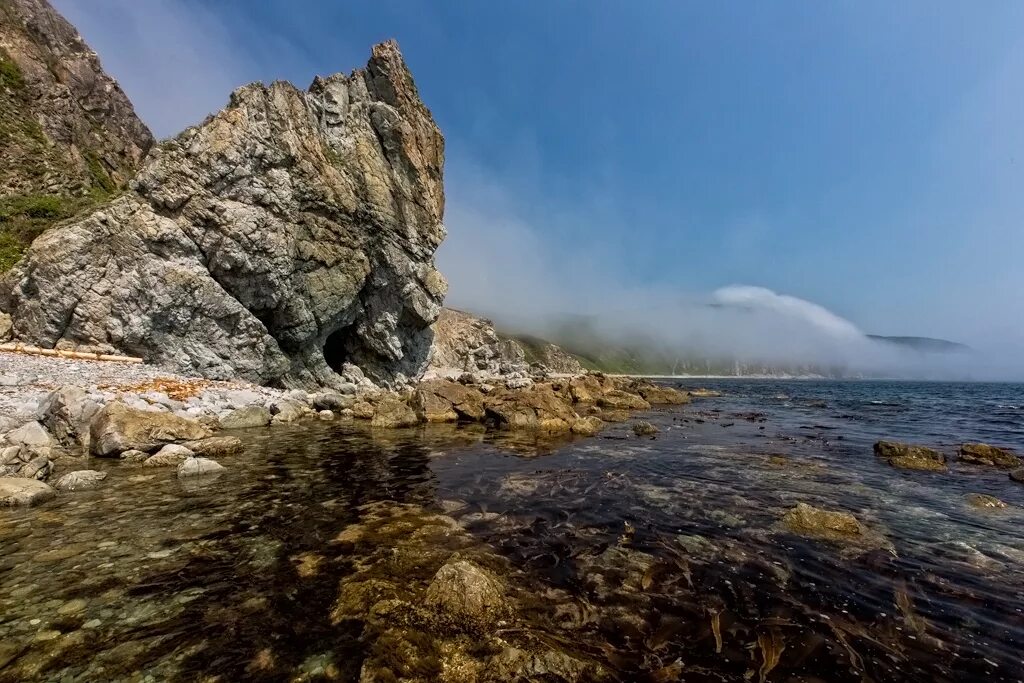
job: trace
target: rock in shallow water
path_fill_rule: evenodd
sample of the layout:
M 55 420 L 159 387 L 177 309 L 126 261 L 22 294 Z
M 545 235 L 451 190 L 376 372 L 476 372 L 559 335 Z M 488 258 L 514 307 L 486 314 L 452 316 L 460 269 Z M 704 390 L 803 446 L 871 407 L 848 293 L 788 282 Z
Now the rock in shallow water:
M 782 520 L 782 525 L 787 531 L 802 536 L 831 542 L 844 550 L 856 553 L 878 548 L 893 551 L 892 545 L 885 538 L 869 529 L 850 513 L 823 509 L 803 503 L 799 503 L 785 514 Z
M 168 444 L 163 447 L 156 453 L 144 461 L 144 465 L 148 467 L 171 467 L 179 465 L 189 458 L 194 457 L 194 452 L 184 446 L 176 444 Z
M 213 458 L 235 455 L 242 452 L 243 448 L 243 443 L 239 438 L 230 436 L 225 437 L 212 437 L 205 439 L 185 442 L 181 445 L 193 452 L 195 455 Z
M 106 404 L 97 414 L 90 425 L 90 445 L 93 453 L 100 456 L 114 456 L 124 451 L 131 450 L 151 451 L 164 444 L 176 441 L 201 439 L 211 436 L 211 431 L 199 422 L 164 412 L 154 412 L 132 408 L 119 401 Z
M 43 502 L 52 498 L 56 495 L 56 491 L 51 487 L 43 482 L 32 479 L 24 478 L 0 477 L 0 507 L 6 506 L 33 505 Z
M 262 427 L 270 424 L 272 417 L 269 409 L 262 406 L 253 405 L 236 409 L 232 411 L 220 420 L 220 424 L 223 429 L 240 429 Z
M 467 560 L 454 560 L 447 563 L 439 569 L 425 594 L 425 604 L 449 614 L 455 618 L 475 623 L 484 623 L 496 620 L 507 608 L 504 596 L 504 590 L 499 580 L 490 572 Z
M 178 477 L 187 477 L 212 474 L 218 473 L 226 469 L 214 460 L 200 457 L 192 457 L 183 461 L 178 467 L 177 473 Z
M 959 457 L 960 461 L 972 464 L 992 466 L 1004 468 L 1016 468 L 1022 466 L 1022 460 L 1009 450 L 982 443 L 967 443 L 962 445 L 959 450 Z
M 1006 508 L 1007 504 L 996 497 L 984 494 L 975 493 L 971 493 L 966 496 L 966 501 L 971 507 L 984 509 L 987 508 Z
M 928 447 L 888 441 L 880 441 L 875 443 L 873 449 L 876 456 L 887 459 L 890 465 L 897 468 L 927 471 L 946 471 L 946 457 L 941 453 Z
M 108 473 L 94 470 L 78 470 L 66 474 L 60 477 L 54 484 L 54 488 L 61 491 L 70 491 L 89 490 L 97 488 L 106 477 Z

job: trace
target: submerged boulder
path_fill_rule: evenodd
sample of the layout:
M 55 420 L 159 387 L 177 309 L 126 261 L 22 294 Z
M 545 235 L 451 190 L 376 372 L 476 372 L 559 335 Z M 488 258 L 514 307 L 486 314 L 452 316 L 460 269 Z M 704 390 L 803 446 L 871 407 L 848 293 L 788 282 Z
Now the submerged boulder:
M 0 507 L 9 506 L 34 505 L 53 498 L 56 494 L 55 490 L 46 483 L 29 478 L 13 477 L 0 477 Z
M 841 548 L 842 553 L 855 556 L 867 551 L 879 549 L 895 552 L 892 544 L 880 534 L 869 529 L 850 513 L 819 508 L 803 503 L 798 503 L 795 507 L 787 511 L 782 519 L 782 528 L 791 533 L 805 537 L 825 541 Z
M 941 453 L 928 447 L 888 441 L 880 441 L 875 443 L 873 449 L 876 456 L 887 459 L 890 465 L 897 468 L 930 471 L 946 471 L 946 457 Z
M 150 452 L 165 444 L 177 441 L 201 439 L 211 436 L 210 430 L 199 422 L 164 412 L 148 411 L 132 408 L 118 400 L 104 406 L 94 418 L 90 426 L 90 446 L 93 454 L 100 456 L 115 456 L 126 450 L 137 450 Z
M 337 372 L 390 387 L 420 376 L 427 362 L 433 331 L 447 284 L 434 265 L 434 253 L 444 237 L 443 138 L 417 89 L 395 42 L 376 45 L 365 69 L 315 79 L 307 91 L 283 82 L 250 84 L 234 91 L 226 108 L 151 150 L 127 192 L 97 210 L 44 233 L 0 282 L 0 308 L 11 315 L 13 338 L 46 347 L 73 347 L 138 356 L 184 374 L 297 387 L 347 384 Z
M 176 475 L 180 478 L 203 475 L 215 474 L 227 469 L 215 461 L 207 458 L 197 457 L 190 457 L 179 463 Z
M 97 488 L 106 477 L 108 473 L 94 470 L 77 470 L 66 474 L 60 477 L 54 484 L 54 488 L 61 491 L 70 491 L 89 490 Z
M 1007 504 L 1003 501 L 991 495 L 976 493 L 969 493 L 965 498 L 967 504 L 974 508 L 987 509 L 997 509 L 1006 508 Z
M 981 443 L 965 443 L 960 446 L 959 453 L 959 460 L 966 463 L 999 467 L 1004 468 L 1015 468 L 1023 466 L 1024 462 L 1010 450 Z
M 468 560 L 454 560 L 447 563 L 439 569 L 427 590 L 424 599 L 426 605 L 446 613 L 455 619 L 472 623 L 490 623 L 501 617 L 508 609 L 504 596 L 504 589 L 498 579 L 488 571 Z

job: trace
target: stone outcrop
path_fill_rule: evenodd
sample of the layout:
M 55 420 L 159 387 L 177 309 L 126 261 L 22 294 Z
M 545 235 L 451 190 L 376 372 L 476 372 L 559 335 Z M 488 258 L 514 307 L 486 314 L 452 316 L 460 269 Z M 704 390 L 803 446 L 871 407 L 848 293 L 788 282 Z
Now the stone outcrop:
M 128 192 L 96 212 L 44 233 L 0 283 L 0 307 L 12 316 L 14 338 L 46 347 L 81 348 L 136 355 L 184 374 L 292 387 L 372 383 L 393 388 L 418 377 L 425 367 L 446 283 L 434 266 L 434 252 L 444 237 L 443 138 L 417 91 L 395 42 L 375 46 L 366 69 L 316 79 L 306 92 L 284 82 L 246 85 L 233 93 L 227 108 L 151 151 Z
M 443 308 L 434 326 L 434 337 L 429 369 L 441 375 L 456 375 L 464 372 L 511 377 L 515 376 L 524 377 L 530 373 L 524 349 L 512 340 L 499 336 L 492 322 L 465 312 L 449 308 Z

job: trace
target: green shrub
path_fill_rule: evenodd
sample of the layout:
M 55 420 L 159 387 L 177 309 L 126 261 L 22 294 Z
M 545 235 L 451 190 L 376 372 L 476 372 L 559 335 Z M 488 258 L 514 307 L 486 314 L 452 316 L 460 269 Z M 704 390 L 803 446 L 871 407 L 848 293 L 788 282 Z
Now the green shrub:
M 24 87 L 24 77 L 19 67 L 15 62 L 5 55 L 0 54 L 0 88 L 10 88 L 15 90 L 19 90 Z

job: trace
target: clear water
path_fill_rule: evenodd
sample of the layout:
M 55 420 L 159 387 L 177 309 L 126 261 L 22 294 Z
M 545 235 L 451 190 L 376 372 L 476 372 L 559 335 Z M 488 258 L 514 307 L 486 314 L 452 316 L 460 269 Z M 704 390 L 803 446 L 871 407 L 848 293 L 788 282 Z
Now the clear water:
M 537 439 L 448 426 L 380 433 L 355 425 L 317 423 L 249 432 L 245 454 L 224 460 L 226 474 L 200 483 L 179 482 L 171 471 L 98 463 L 112 472 L 101 490 L 65 495 L 38 508 L 0 512 L 0 681 L 187 680 L 358 680 L 365 650 L 357 625 L 331 619 L 340 583 L 359 563 L 330 544 L 373 503 L 420 505 L 452 515 L 476 541 L 508 559 L 516 582 L 543 599 L 521 606 L 523 619 L 574 653 L 599 662 L 619 680 L 916 681 L 1024 681 L 1024 489 L 1001 470 L 953 464 L 945 474 L 896 470 L 871 455 L 874 440 L 889 438 L 929 444 L 952 454 L 960 441 L 983 441 L 1024 451 L 1024 385 L 996 384 L 704 380 L 677 383 L 721 390 L 723 396 L 641 415 L 661 429 L 654 439 L 634 437 L 627 421 L 592 439 Z M 865 553 L 788 534 L 778 522 L 797 501 L 852 513 L 887 542 Z M 964 499 L 971 492 L 992 494 L 1009 504 L 1004 510 L 972 509 Z M 252 662 L 272 649 L 274 665 L 254 671 Z M 325 558 L 315 573 L 302 570 L 311 553 Z

